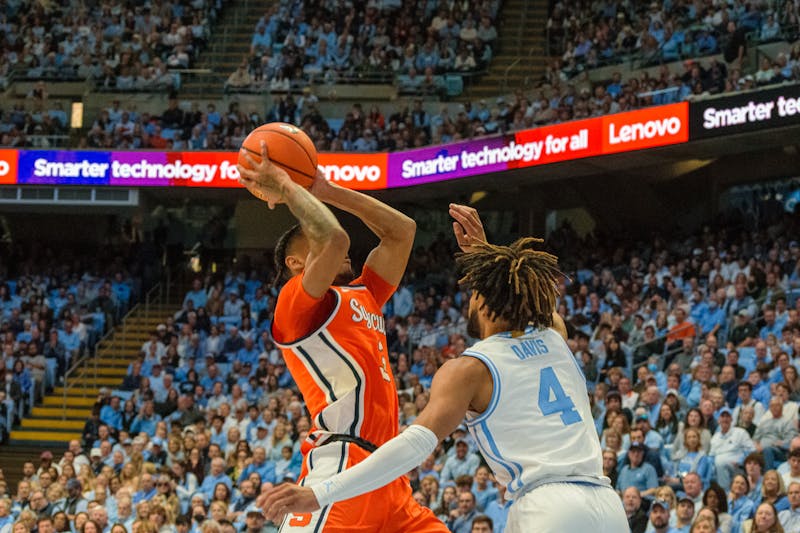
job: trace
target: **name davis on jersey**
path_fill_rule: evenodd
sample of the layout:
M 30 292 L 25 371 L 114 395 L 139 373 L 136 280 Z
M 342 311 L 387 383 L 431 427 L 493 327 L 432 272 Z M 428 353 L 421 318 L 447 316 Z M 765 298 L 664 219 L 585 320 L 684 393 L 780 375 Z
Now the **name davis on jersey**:
M 364 322 L 367 328 L 385 334 L 385 324 L 383 315 L 372 313 L 365 309 L 362 304 L 355 299 L 350 299 L 350 306 L 353 311 L 351 318 L 355 323 Z

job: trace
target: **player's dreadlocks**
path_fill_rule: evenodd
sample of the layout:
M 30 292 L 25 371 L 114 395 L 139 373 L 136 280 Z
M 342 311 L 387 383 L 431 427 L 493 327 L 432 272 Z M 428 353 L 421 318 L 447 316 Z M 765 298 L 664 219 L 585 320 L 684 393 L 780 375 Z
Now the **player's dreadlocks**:
M 563 275 L 558 268 L 557 256 L 533 248 L 534 243 L 542 243 L 542 239 L 528 237 L 519 239 L 507 247 L 483 243 L 472 245 L 475 251 L 468 253 L 461 253 L 456 256 L 457 263 L 463 275 L 459 282 L 484 297 L 484 305 L 488 310 L 492 319 L 500 318 L 508 322 L 512 330 L 523 330 L 530 324 L 537 328 L 553 326 L 552 314 L 555 310 L 558 296 L 558 278 Z
M 279 239 L 276 245 L 274 253 L 274 264 L 276 273 L 273 285 L 276 289 L 289 278 L 288 273 L 288 269 L 285 263 L 288 248 L 294 239 L 302 234 L 302 232 L 300 224 L 295 224 L 284 233 Z

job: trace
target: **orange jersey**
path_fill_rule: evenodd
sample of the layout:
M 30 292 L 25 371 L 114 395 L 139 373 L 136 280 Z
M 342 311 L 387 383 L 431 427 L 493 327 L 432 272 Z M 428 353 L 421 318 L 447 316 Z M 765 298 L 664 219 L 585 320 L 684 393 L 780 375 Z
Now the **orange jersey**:
M 287 367 L 298 386 L 312 417 L 313 427 L 309 439 L 313 442 L 324 442 L 325 435 L 335 433 L 361 438 L 379 446 L 396 435 L 398 430 L 398 400 L 393 376 L 389 365 L 384 322 L 381 308 L 395 289 L 366 266 L 361 276 L 348 286 L 333 286 L 322 298 L 314 299 L 302 287 L 302 274 L 289 280 L 278 296 L 273 327 L 273 338 L 282 351 Z

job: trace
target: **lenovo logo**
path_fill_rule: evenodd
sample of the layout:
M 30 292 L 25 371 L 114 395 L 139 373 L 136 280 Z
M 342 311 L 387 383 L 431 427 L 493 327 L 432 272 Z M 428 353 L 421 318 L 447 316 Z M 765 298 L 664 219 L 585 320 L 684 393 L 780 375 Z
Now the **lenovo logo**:
M 676 135 L 681 131 L 682 124 L 679 118 L 675 117 L 671 117 L 659 120 L 653 120 L 642 123 L 636 123 L 621 126 L 617 132 L 614 123 L 609 124 L 609 144 L 615 144 L 631 142 L 646 139 L 652 139 L 662 137 L 669 135 Z
M 681 103 L 645 109 L 638 111 L 603 117 L 603 153 L 610 153 L 655 147 L 684 142 L 688 141 L 688 104 Z
M 337 182 L 349 182 L 353 181 L 362 182 L 378 182 L 381 178 L 381 168 L 375 165 L 358 166 L 354 165 L 321 165 L 320 168 L 323 172 L 327 180 Z

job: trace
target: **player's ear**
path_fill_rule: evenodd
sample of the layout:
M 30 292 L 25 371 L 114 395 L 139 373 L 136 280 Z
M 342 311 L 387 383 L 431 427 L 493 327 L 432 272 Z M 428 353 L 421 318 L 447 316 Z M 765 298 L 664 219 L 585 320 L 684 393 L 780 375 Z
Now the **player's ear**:
M 285 259 L 285 263 L 287 267 L 293 272 L 297 270 L 302 270 L 305 265 L 305 261 L 298 256 L 294 255 L 288 255 Z

